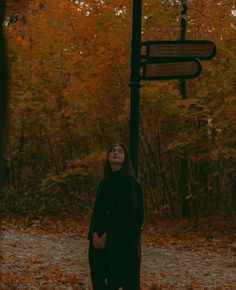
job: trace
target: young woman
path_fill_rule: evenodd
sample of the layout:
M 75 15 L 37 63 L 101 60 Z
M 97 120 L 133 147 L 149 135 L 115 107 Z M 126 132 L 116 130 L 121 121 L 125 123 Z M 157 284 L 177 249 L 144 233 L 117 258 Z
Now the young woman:
M 88 237 L 90 241 L 89 246 L 89 260 L 93 290 L 118 290 L 120 286 L 125 290 L 140 290 L 141 241 L 141 229 L 144 217 L 143 200 L 143 194 L 141 186 L 134 176 L 128 152 L 126 148 L 122 143 L 118 143 L 111 146 L 108 151 L 106 162 L 104 168 L 104 177 L 100 182 L 98 186 Z

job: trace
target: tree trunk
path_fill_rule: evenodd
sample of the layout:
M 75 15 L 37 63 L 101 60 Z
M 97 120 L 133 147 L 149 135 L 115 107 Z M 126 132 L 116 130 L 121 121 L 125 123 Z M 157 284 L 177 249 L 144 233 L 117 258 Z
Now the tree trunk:
M 4 156 L 6 147 L 7 139 L 7 115 L 8 93 L 8 69 L 6 59 L 5 44 L 3 28 L 2 24 L 4 20 L 5 10 L 5 1 L 0 1 L 0 30 L 0 85 L 0 139 L 0 204 L 2 208 L 3 202 L 3 187 L 5 178 L 6 170 L 6 166 Z M 2 216 L 2 211 L 0 208 L 0 219 Z

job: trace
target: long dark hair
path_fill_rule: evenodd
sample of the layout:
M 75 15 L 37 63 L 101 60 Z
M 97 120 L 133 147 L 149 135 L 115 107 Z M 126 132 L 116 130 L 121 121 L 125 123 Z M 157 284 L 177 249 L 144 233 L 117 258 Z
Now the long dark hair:
M 121 175 L 126 176 L 134 176 L 134 172 L 130 157 L 128 149 L 123 143 L 116 143 L 112 145 L 111 145 L 107 152 L 106 160 L 104 166 L 104 179 L 106 179 L 110 177 L 112 171 L 109 160 L 108 161 L 109 155 L 110 153 L 115 146 L 118 146 L 122 147 L 123 150 L 125 155 L 125 159 L 121 169 Z

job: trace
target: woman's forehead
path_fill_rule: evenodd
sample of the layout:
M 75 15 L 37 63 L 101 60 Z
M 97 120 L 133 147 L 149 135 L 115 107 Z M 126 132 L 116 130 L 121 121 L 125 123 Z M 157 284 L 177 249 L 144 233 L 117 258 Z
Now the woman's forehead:
M 114 144 L 111 148 L 111 150 L 116 149 L 122 149 L 120 150 L 124 151 L 124 149 L 122 145 L 118 144 Z

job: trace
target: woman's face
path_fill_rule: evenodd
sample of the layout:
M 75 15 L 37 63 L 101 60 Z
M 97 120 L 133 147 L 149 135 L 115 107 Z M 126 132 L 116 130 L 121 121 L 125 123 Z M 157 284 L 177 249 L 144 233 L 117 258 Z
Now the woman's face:
M 115 145 L 112 149 L 108 156 L 108 160 L 111 165 L 111 167 L 118 166 L 121 168 L 125 160 L 125 156 L 124 149 L 119 145 Z

